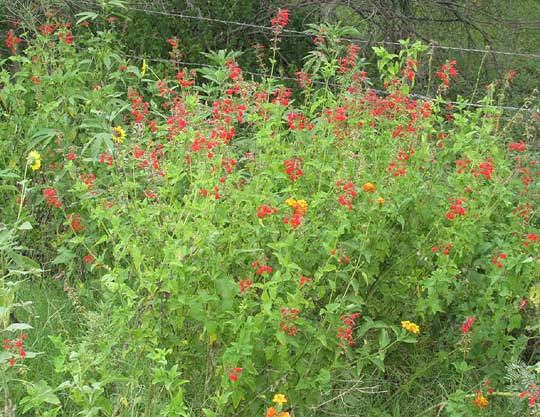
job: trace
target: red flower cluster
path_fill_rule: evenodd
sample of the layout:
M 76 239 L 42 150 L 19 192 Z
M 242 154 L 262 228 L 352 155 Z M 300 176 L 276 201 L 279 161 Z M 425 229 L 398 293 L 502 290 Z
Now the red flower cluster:
M 272 208 L 266 205 L 262 205 L 258 207 L 257 212 L 257 217 L 260 218 L 264 218 L 273 215 L 277 214 L 277 208 Z
M 242 72 L 240 68 L 236 62 L 230 60 L 226 60 L 226 65 L 229 69 L 229 73 L 228 77 L 233 80 L 235 80 L 241 76 Z
M 238 380 L 238 376 L 242 373 L 243 369 L 243 368 L 240 367 L 236 367 L 229 371 L 229 379 L 232 381 L 236 381 Z
M 101 153 L 99 161 L 102 164 L 107 163 L 108 166 L 112 166 L 113 164 L 113 157 L 110 155 L 106 153 Z
M 463 160 L 459 159 L 461 160 L 456 160 L 455 162 L 458 168 L 457 171 L 458 174 L 462 174 L 464 169 L 466 169 L 469 165 L 471 162 L 471 160 L 469 159 Z
M 49 206 L 53 206 L 53 205 L 59 208 L 61 207 L 61 203 L 58 199 L 57 192 L 55 189 L 51 188 L 47 188 L 43 190 L 43 194 Z
M 345 255 L 343 250 L 340 246 L 339 251 L 339 257 L 338 262 L 339 264 L 348 263 L 351 261 L 350 256 L 349 258 L 346 254 Z M 337 249 L 332 249 L 330 252 L 331 257 L 332 256 L 334 256 L 338 253 Z
M 444 85 L 445 86 L 449 86 L 449 78 L 455 78 L 459 72 L 455 69 L 456 61 L 449 61 L 441 66 L 441 70 L 436 73 L 437 77 L 439 77 L 442 81 Z
M 497 265 L 497 268 L 502 269 L 504 265 L 503 264 L 501 261 L 501 260 L 505 260 L 507 257 L 507 255 L 503 253 L 500 253 L 500 254 L 492 259 L 492 263 Z
M 526 151 L 526 146 L 523 140 L 519 141 L 521 142 L 516 143 L 514 142 L 509 144 L 509 149 L 511 150 L 522 151 Z
M 129 88 L 128 93 L 129 98 L 132 106 L 132 110 L 131 114 L 134 118 L 133 123 L 140 123 L 144 121 L 146 116 L 149 112 L 149 102 L 144 102 L 142 96 L 135 90 Z
M 278 12 L 277 17 L 271 19 L 271 27 L 278 30 L 276 32 L 280 33 L 282 29 L 286 26 L 289 20 L 289 11 L 285 9 L 280 9 Z
M 298 315 L 301 311 L 297 309 L 286 308 L 282 308 L 281 311 L 282 319 L 285 321 L 281 321 L 279 325 L 280 326 L 280 330 L 286 333 L 291 336 L 295 336 L 298 332 L 298 328 L 294 326 L 291 326 L 287 323 L 294 322 L 298 319 Z
M 186 79 L 186 70 L 181 70 L 183 71 L 179 71 L 176 75 L 176 78 L 179 83 L 182 87 L 188 87 L 192 86 L 195 82 L 195 80 L 193 79 Z
M 529 220 L 529 216 L 532 212 L 532 208 L 530 204 L 528 203 L 523 206 L 518 206 L 514 208 L 513 214 L 515 215 L 519 215 L 522 217 L 524 221 L 528 221 Z
M 91 255 L 86 255 L 83 257 L 83 261 L 88 264 L 91 264 L 95 262 L 95 258 Z
M 338 180 L 335 185 L 341 189 L 340 194 L 338 200 L 341 205 L 346 206 L 349 210 L 353 210 L 352 200 L 357 194 L 354 188 L 355 186 L 351 180 L 346 182 L 342 180 Z
M 540 385 L 536 385 L 536 386 L 531 384 L 528 388 L 529 388 L 529 391 L 521 392 L 519 396 L 521 397 L 519 398 L 527 398 L 528 396 L 528 401 L 529 407 L 538 407 L 540 404 Z
M 446 244 L 443 251 L 444 255 L 448 256 L 450 252 L 450 251 L 453 247 L 454 246 L 450 243 Z M 432 248 L 432 253 L 436 253 L 439 249 L 440 247 L 438 246 L 436 246 Z
M 291 112 L 287 114 L 287 126 L 292 130 L 297 130 L 302 131 L 307 127 L 308 130 L 312 130 L 314 128 L 314 124 L 310 123 L 306 126 L 306 117 L 302 113 L 298 112 Z
M 449 220 L 454 220 L 456 216 L 464 216 L 466 212 L 465 208 L 463 207 L 463 203 L 467 201 L 466 199 L 455 199 L 451 196 L 450 201 L 452 202 L 451 206 L 451 210 L 446 213 L 446 218 Z
M 463 334 L 467 334 L 474 323 L 477 319 L 473 317 L 472 318 L 468 318 L 464 324 L 462 326 L 462 332 Z
M 6 45 L 13 55 L 17 53 L 17 44 L 19 44 L 22 40 L 19 38 L 14 36 L 12 32 L 13 31 L 7 31 L 7 36 L 5 40 Z
M 341 316 L 341 320 L 347 327 L 339 327 L 338 332 L 338 336 L 337 334 L 338 339 L 343 339 L 341 346 L 344 347 L 344 343 L 346 340 L 349 346 L 354 346 L 355 343 L 352 338 L 353 329 L 356 324 L 355 320 L 360 316 L 360 313 L 353 313 L 349 314 L 345 314 Z
M 405 168 L 407 167 L 407 161 L 409 161 L 411 157 L 415 152 L 412 148 L 407 151 L 400 151 L 398 152 L 396 161 L 392 161 L 389 165 L 386 171 L 390 173 L 395 177 L 406 175 L 407 171 Z
M 237 163 L 235 159 L 229 159 L 228 161 L 224 159 L 223 159 L 221 163 L 222 166 L 228 174 L 231 174 L 232 172 L 232 168 L 236 166 Z
M 245 104 L 241 104 L 235 105 L 231 98 L 227 98 L 221 101 L 216 101 L 212 103 L 213 110 L 214 122 L 223 121 L 227 126 L 231 124 L 232 118 L 231 116 L 235 116 L 235 120 L 242 124 L 243 120 L 243 115 L 247 108 Z M 226 134 L 216 132 L 210 137 L 214 138 L 218 137 L 226 143 L 232 138 L 227 136 Z M 226 126 L 220 126 L 224 129 Z
M 60 28 L 60 24 L 50 24 L 48 25 L 41 25 L 39 28 L 40 31 L 42 35 L 47 36 L 48 36 L 54 33 L 56 29 Z
M 240 280 L 239 282 L 240 288 L 240 292 L 243 293 L 247 290 L 246 289 L 252 286 L 252 281 L 248 279 L 244 280 Z
M 535 244 L 538 240 L 540 236 L 540 235 L 533 233 L 529 234 L 528 233 L 527 239 L 524 243 L 524 246 L 528 247 L 529 246 L 531 242 Z
M 85 229 L 83 225 L 82 227 L 80 214 L 76 213 L 74 214 L 69 214 L 68 213 L 67 218 L 71 223 L 70 225 L 72 230 L 75 232 L 79 232 Z
M 24 359 L 26 356 L 26 352 L 24 349 L 24 344 L 23 340 L 27 339 L 27 334 L 22 334 L 20 337 L 14 340 L 8 339 L 4 339 L 2 344 L 5 351 L 17 351 L 19 359 Z M 11 366 L 15 365 L 18 356 L 11 356 L 8 360 L 8 364 Z
M 258 275 L 262 275 L 265 273 L 272 273 L 273 271 L 272 267 L 265 265 L 264 265 L 258 261 L 256 261 L 252 263 L 252 266 L 255 270 L 256 268 L 256 272 Z
M 407 59 L 407 67 L 402 69 L 402 73 L 409 81 L 413 81 L 415 77 L 418 65 L 418 61 L 416 60 L 409 59 L 408 61 Z
M 346 111 L 347 111 L 347 107 L 343 106 L 342 107 L 338 107 L 334 109 L 328 109 L 325 111 L 327 116 L 326 119 L 328 123 L 334 123 L 338 124 L 339 122 L 343 122 L 347 120 Z
M 97 177 L 93 174 L 88 174 L 88 175 L 83 173 L 80 176 L 81 179 L 87 187 L 88 189 L 92 189 L 93 187 L 93 182 L 96 178 Z
M 473 168 L 472 167 L 471 171 L 476 179 L 480 176 L 478 175 L 483 175 L 486 179 L 491 180 L 494 169 L 493 160 L 493 158 L 487 158 L 485 162 L 484 162 L 479 165 L 479 169 Z
M 288 106 L 292 93 L 290 88 L 285 88 L 283 89 L 278 89 L 271 94 L 275 97 L 271 100 L 272 104 L 274 104 L 279 103 L 284 106 Z
M 59 38 L 64 40 L 66 44 L 70 45 L 73 44 L 73 39 L 74 37 L 71 31 L 71 30 L 67 29 L 65 34 L 60 32 L 58 35 Z
M 347 57 L 343 58 L 338 58 L 338 62 L 340 65 L 339 73 L 347 73 L 351 69 L 356 67 L 356 62 L 360 49 L 359 45 L 353 44 L 347 44 Z
M 299 280 L 299 283 L 300 287 L 301 287 L 307 283 L 311 282 L 312 280 L 310 278 L 303 276 L 301 276 Z
M 304 175 L 304 173 L 301 167 L 302 162 L 301 158 L 296 157 L 290 160 L 285 160 L 283 163 L 284 168 L 285 166 L 285 171 L 289 178 L 292 182 L 296 181 L 299 177 Z
M 296 79 L 296 80 L 301 88 L 302 87 L 310 86 L 312 82 L 307 73 L 300 71 L 296 71 L 295 74 L 297 78 Z

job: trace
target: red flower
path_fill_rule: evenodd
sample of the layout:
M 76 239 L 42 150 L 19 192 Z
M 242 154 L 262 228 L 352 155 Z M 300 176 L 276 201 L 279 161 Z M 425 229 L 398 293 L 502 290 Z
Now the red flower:
M 311 279 L 307 277 L 301 276 L 299 282 L 300 280 L 300 287 L 301 287 L 305 284 L 312 281 L 311 280 Z
M 246 289 L 252 286 L 252 281 L 248 279 L 249 280 L 241 280 L 239 281 L 240 289 L 241 293 L 243 293 L 247 290 Z
M 57 192 L 55 189 L 51 188 L 47 188 L 43 190 L 43 194 L 49 205 L 49 206 L 53 206 L 53 205 L 59 208 L 61 207 L 61 203 L 58 199 Z
M 83 257 L 84 262 L 88 264 L 90 264 L 94 262 L 95 260 L 95 258 L 91 255 L 87 255 Z
M 271 24 L 272 28 L 276 28 L 280 31 L 287 25 L 289 18 L 289 11 L 285 9 L 281 10 L 281 8 L 278 12 L 277 17 L 271 19 Z
M 464 324 L 462 326 L 462 330 L 463 334 L 467 334 L 474 323 L 477 319 L 473 317 L 472 318 L 468 318 Z
M 243 368 L 240 367 L 236 367 L 229 371 L 229 379 L 232 381 L 236 381 L 238 380 L 238 376 L 242 373 L 243 369 Z
M 74 213 L 76 214 L 68 214 L 67 218 L 71 223 L 71 227 L 74 232 L 79 232 L 83 230 L 84 230 L 84 226 L 82 226 L 80 218 L 80 214 Z

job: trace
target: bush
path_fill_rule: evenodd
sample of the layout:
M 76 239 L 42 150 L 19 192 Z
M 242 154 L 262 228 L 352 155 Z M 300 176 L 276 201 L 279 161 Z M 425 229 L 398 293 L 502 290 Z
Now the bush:
M 377 388 L 369 382 L 390 380 L 418 357 L 426 358 L 437 352 L 436 364 L 459 380 L 446 410 L 484 406 L 486 402 L 464 391 L 463 376 L 479 368 L 473 379 L 490 378 L 502 384 L 504 363 L 537 354 L 528 341 L 539 311 L 538 219 L 533 208 L 538 201 L 538 167 L 525 142 L 508 137 L 490 90 L 482 108 L 471 109 L 464 103 L 452 107 L 444 100 L 445 90 L 458 74 L 453 62 L 445 62 L 435 77 L 440 83 L 438 98 L 429 102 L 410 95 L 424 47 L 406 42 L 398 55 L 378 48 L 378 75 L 365 69 L 355 46 L 338 42 L 348 29 L 328 26 L 295 83 L 287 85 L 273 77 L 275 54 L 269 59 L 270 77 L 252 81 L 235 62 L 239 54 L 225 51 L 206 54 L 210 66 L 196 72 L 172 64 L 175 78 L 159 78 L 149 61 L 133 67 L 115 45 L 114 27 L 94 35 L 82 29 L 53 23 L 3 62 L 1 131 L 3 221 L 14 230 L 24 221 L 34 226 L 19 238 L 25 257 L 37 259 L 48 280 L 57 277 L 85 327 L 84 336 L 49 335 L 56 348 L 54 366 L 62 385 L 50 374 L 44 381 L 13 389 L 28 413 L 107 415 L 249 416 L 271 414 L 318 415 L 332 412 L 343 397 L 341 413 L 354 413 Z M 282 10 L 273 24 L 276 33 L 270 51 L 276 52 L 288 15 Z M 29 402 L 39 392 L 50 392 L 53 384 L 56 400 Z M 380 76 L 387 90 L 372 91 L 370 79 Z M 169 39 L 172 57 L 178 56 L 177 40 Z M 12 74 L 6 68 L 15 62 L 21 68 Z

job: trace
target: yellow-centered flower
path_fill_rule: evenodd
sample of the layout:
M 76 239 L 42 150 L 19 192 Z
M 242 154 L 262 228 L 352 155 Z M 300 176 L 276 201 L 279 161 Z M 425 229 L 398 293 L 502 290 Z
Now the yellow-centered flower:
M 420 327 L 416 324 L 410 321 L 402 321 L 401 324 L 402 327 L 408 331 L 414 334 L 418 334 L 420 331 Z
M 39 170 L 41 166 L 41 156 L 37 151 L 33 150 L 28 154 L 28 155 L 27 159 L 28 163 L 33 171 Z
M 113 128 L 112 139 L 117 143 L 123 143 L 126 137 L 126 133 L 122 127 L 118 126 Z
M 285 203 L 290 206 L 298 210 L 298 212 L 301 216 L 305 215 L 307 210 L 308 204 L 305 200 L 297 200 L 290 198 L 286 200 L 285 199 Z
M 275 394 L 274 398 L 273 398 L 272 402 L 274 402 L 280 405 L 287 402 L 285 395 L 281 394 Z
M 376 190 L 376 189 L 375 185 L 369 182 L 363 185 L 363 191 L 366 192 L 375 192 Z

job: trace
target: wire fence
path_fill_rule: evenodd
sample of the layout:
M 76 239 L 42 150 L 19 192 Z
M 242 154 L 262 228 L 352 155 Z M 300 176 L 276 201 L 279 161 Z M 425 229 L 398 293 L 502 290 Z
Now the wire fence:
M 268 26 L 208 17 L 191 15 L 179 12 L 152 9 L 129 6 L 128 10 L 144 13 L 160 15 L 184 19 L 202 21 L 236 26 L 240 27 L 257 29 L 263 31 L 274 31 L 274 27 Z M 474 48 L 467 48 L 443 45 L 435 43 L 431 43 L 429 48 L 437 49 L 476 53 L 501 55 L 522 57 L 540 59 L 540 54 L 527 53 L 521 52 L 501 51 L 488 49 Z M 335 40 L 350 42 L 362 44 L 378 44 L 396 46 L 402 46 L 400 42 L 386 41 L 374 41 L 345 37 L 339 37 Z M 322 38 L 327 38 L 327 35 L 314 33 L 309 31 L 302 31 L 283 28 L 281 32 L 287 34 L 311 37 L 318 36 Z M 95 6 L 101 6 L 96 3 L 81 1 L 82 3 Z
M 187 14 L 181 12 L 166 10 L 159 10 L 146 7 L 146 3 L 134 3 L 126 6 L 126 10 L 149 14 L 153 14 L 183 19 L 230 25 L 239 27 L 257 29 L 261 31 L 267 31 L 271 32 L 275 30 L 273 27 L 259 24 L 235 21 L 204 16 L 199 16 Z M 537 59 L 540 59 L 540 54 L 520 52 L 505 51 L 477 48 L 466 48 L 439 44 L 435 42 L 431 42 L 428 47 L 436 49 L 486 54 L 512 56 Z M 345 37 L 337 37 L 336 40 L 356 43 L 361 44 L 376 44 L 392 46 L 403 46 L 400 42 L 381 40 L 379 41 Z M 283 28 L 280 33 L 295 36 L 308 37 L 312 38 L 316 36 L 323 38 L 327 38 L 330 36 L 323 34 L 319 34 L 304 30 L 305 31 Z M 100 3 L 80 0 L 75 3 L 79 6 L 86 5 L 96 8 L 101 8 L 104 6 Z M 14 16 L 4 15 L 0 15 L 0 17 L 12 18 Z

